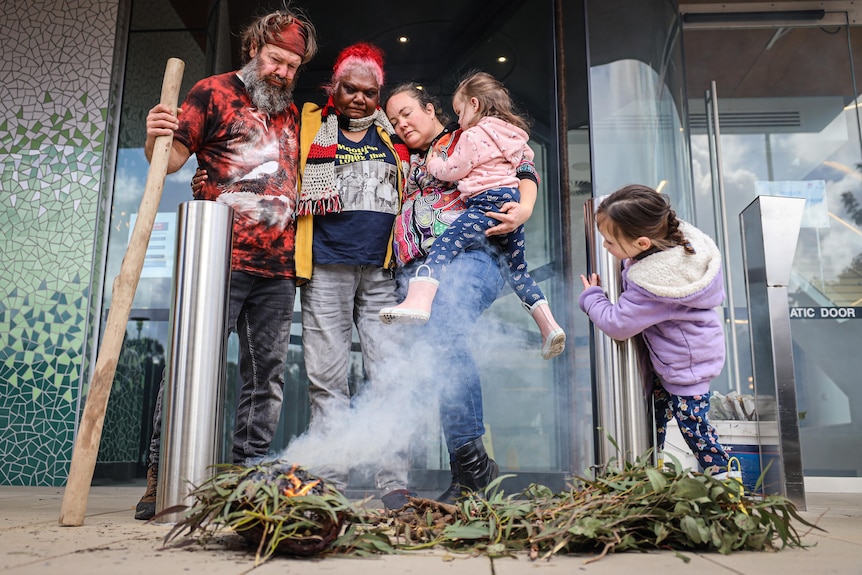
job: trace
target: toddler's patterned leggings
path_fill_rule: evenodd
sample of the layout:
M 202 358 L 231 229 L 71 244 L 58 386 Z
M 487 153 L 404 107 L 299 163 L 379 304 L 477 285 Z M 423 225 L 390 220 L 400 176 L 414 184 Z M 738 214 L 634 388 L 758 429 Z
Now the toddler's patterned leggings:
M 667 424 L 671 418 L 676 418 L 683 438 L 697 459 L 703 472 L 714 474 L 727 471 L 728 457 L 724 449 L 719 442 L 716 432 L 709 422 L 708 415 L 710 404 L 710 393 L 692 396 L 682 396 L 670 394 L 657 383 L 654 392 L 654 408 L 657 433 L 657 450 L 663 450 L 666 436 Z
M 449 263 L 463 250 L 479 247 L 486 250 L 489 241 L 495 243 L 500 247 L 501 257 L 507 267 L 504 271 L 514 292 L 529 309 L 538 302 L 545 299 L 543 292 L 528 271 L 525 256 L 525 239 L 523 225 L 507 235 L 486 237 L 484 233 L 488 228 L 498 225 L 499 221 L 486 215 L 486 212 L 499 212 L 502 205 L 508 202 L 520 202 L 520 195 L 517 188 L 502 187 L 488 190 L 465 200 L 467 208 L 434 242 L 429 250 L 425 263 L 432 269 L 432 276 L 439 277 Z

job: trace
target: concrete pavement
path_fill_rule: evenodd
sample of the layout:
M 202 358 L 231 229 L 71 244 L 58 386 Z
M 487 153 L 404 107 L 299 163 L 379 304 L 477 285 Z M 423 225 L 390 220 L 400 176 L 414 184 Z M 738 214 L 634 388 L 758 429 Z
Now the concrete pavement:
M 254 554 L 237 534 L 227 533 L 219 536 L 206 547 L 194 545 L 183 548 L 162 548 L 162 541 L 171 526 L 149 524 L 132 519 L 134 506 L 141 494 L 141 487 L 92 487 L 89 498 L 86 519 L 82 527 L 62 527 L 58 524 L 63 488 L 0 486 L 0 574 L 53 575 L 136 575 L 239 575 L 254 571 L 255 575 L 283 574 L 320 575 L 346 573 L 353 575 L 419 574 L 476 575 L 521 575 L 541 570 L 545 573 L 583 573 L 594 575 L 617 573 L 660 573 L 664 575 L 701 573 L 746 575 L 845 574 L 862 575 L 862 494 L 807 493 L 808 510 L 801 514 L 827 531 L 807 533 L 803 539 L 810 547 L 802 549 L 786 549 L 776 552 L 740 552 L 727 555 L 673 551 L 611 554 L 590 564 L 591 555 L 556 556 L 548 561 L 531 561 L 524 555 L 513 558 L 468 557 L 437 551 L 364 558 L 299 559 L 276 557 L 254 569 Z

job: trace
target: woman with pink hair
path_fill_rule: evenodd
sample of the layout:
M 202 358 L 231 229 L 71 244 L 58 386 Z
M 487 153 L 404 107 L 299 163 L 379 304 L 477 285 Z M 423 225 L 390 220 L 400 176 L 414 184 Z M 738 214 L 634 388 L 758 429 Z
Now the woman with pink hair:
M 380 370 L 384 359 L 394 354 L 384 346 L 396 344 L 378 317 L 381 308 L 397 304 L 391 232 L 400 207 L 403 182 L 402 162 L 410 161 L 405 145 L 392 143 L 394 131 L 379 103 L 384 79 L 383 52 L 373 44 L 359 43 L 347 47 L 337 56 L 330 81 L 325 87 L 329 99 L 322 107 L 312 103 L 305 104 L 301 114 L 300 151 L 301 186 L 297 211 L 296 274 L 301 293 L 303 346 L 311 407 L 310 431 L 329 429 L 351 404 L 350 376 L 353 326 L 359 334 L 365 375 L 370 385 L 387 385 L 388 377 Z M 374 477 L 386 508 L 399 508 L 407 502 L 407 458 L 396 450 Z M 398 192 L 394 203 L 372 193 L 365 193 L 366 182 L 385 182 Z M 347 485 L 348 469 L 335 467 L 318 471 L 341 488 Z M 354 194 L 336 184 L 354 178 L 362 183 L 362 193 Z

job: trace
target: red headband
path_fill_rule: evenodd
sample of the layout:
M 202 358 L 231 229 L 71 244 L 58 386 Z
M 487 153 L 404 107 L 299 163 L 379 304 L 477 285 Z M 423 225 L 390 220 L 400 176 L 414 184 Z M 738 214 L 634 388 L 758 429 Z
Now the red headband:
M 304 58 L 306 51 L 306 30 L 304 24 L 295 18 L 291 23 L 272 35 L 268 41 L 269 43 L 294 53 Z

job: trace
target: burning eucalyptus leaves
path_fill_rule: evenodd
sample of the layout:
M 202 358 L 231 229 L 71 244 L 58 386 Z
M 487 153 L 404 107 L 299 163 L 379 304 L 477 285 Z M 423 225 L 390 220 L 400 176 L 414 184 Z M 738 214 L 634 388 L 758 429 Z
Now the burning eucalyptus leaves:
M 755 499 L 744 497 L 738 486 L 685 470 L 673 461 L 665 471 L 654 468 L 644 459 L 618 467 L 612 464 L 591 479 L 578 478 L 567 492 L 555 493 L 543 486 L 533 485 L 517 495 L 505 495 L 499 488 L 504 476 L 493 482 L 482 498 L 474 495 L 452 506 L 414 497 L 407 508 L 392 513 L 352 505 L 342 494 L 300 468 L 276 461 L 249 468 L 225 467 L 214 478 L 193 492 L 196 502 L 165 539 L 202 532 L 204 537 L 221 528 L 233 528 L 257 547 L 256 562 L 264 561 L 277 551 L 293 555 L 350 554 L 363 555 L 442 547 L 457 552 L 488 555 L 494 557 L 526 553 L 532 558 L 548 558 L 559 553 L 593 553 L 597 560 L 609 552 L 652 549 L 714 551 L 726 554 L 738 550 L 775 550 L 785 546 L 804 546 L 794 523 L 817 528 L 799 516 L 791 501 L 778 495 Z
M 220 465 L 214 477 L 190 493 L 196 501 L 165 538 L 167 542 L 181 537 L 181 543 L 190 542 L 190 536 L 199 532 L 204 540 L 221 528 L 231 528 L 257 548 L 256 563 L 264 561 L 276 552 L 299 556 L 319 555 L 327 551 L 341 532 L 346 521 L 353 522 L 359 520 L 350 502 L 337 490 L 298 466 L 279 461 L 274 461 L 250 467 Z

